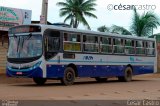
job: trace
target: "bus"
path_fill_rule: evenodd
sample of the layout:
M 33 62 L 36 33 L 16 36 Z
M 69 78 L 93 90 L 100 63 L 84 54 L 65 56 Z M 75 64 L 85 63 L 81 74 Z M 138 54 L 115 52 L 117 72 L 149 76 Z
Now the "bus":
M 21 25 L 9 29 L 9 45 L 7 57 L 7 61 L 6 72 L 7 76 L 11 77 L 26 78 L 32 78 L 35 83 L 39 85 L 43 85 L 49 79 L 57 79 L 61 81 L 65 85 L 72 85 L 77 77 L 82 78 L 86 77 L 93 78 L 99 82 L 107 81 L 108 78 L 113 77 L 117 77 L 119 81 L 123 81 L 128 82 L 132 80 L 132 76 L 136 75 L 153 73 L 157 73 L 157 61 L 156 44 L 156 40 L 152 38 L 148 38 L 132 36 L 120 35 L 111 33 L 107 33 L 85 30 L 80 30 L 72 28 L 59 27 L 51 25 Z

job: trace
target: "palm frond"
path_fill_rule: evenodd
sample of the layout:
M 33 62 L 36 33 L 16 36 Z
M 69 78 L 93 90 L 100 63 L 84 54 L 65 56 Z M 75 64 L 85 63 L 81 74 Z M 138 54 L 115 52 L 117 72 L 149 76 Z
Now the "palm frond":
M 97 20 L 97 16 L 89 12 L 84 12 L 84 15 L 90 17 L 96 18 Z
M 134 9 L 134 14 L 133 21 L 131 27 L 131 29 L 132 33 L 138 36 L 148 36 L 152 35 L 153 31 L 153 29 L 158 27 L 160 24 L 158 17 L 152 12 L 143 13 L 141 16 L 137 13 L 136 9 Z
M 87 6 L 91 7 L 96 6 L 95 1 L 97 0 L 89 0 L 85 1 L 82 5 L 82 7 L 86 7 Z
M 93 7 L 97 5 L 96 4 L 95 1 L 97 0 L 65 0 L 65 2 L 58 2 L 57 5 L 63 7 L 60 10 L 60 15 L 61 17 L 66 16 L 67 16 L 64 21 L 66 22 L 67 20 L 71 20 L 70 23 L 71 25 L 72 23 L 72 26 L 77 28 L 80 22 L 81 23 L 83 24 L 83 25 L 88 27 L 89 30 L 90 28 L 90 27 L 84 16 L 95 18 L 97 18 L 95 14 L 94 16 L 93 12 L 92 14 L 91 11 L 95 11 L 96 9 Z M 72 14 L 72 19 L 70 15 L 70 14 Z
M 79 21 L 80 22 L 85 26 L 87 27 L 87 29 L 91 30 L 91 29 L 88 23 L 84 17 L 79 14 L 75 14 L 77 15 L 77 18 Z
M 65 18 L 64 23 L 66 23 L 66 21 L 71 20 L 73 19 L 73 15 L 71 14 L 70 14 Z
M 68 4 L 63 2 L 59 2 L 57 3 L 56 4 L 56 5 L 64 7 L 68 7 Z

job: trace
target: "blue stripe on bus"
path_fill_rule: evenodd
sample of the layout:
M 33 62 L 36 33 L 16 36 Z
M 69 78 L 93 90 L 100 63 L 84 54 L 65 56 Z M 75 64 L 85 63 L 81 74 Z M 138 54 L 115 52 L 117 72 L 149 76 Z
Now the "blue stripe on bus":
M 96 68 L 95 65 L 77 65 L 77 69 L 78 77 L 109 77 L 120 76 L 124 76 L 124 71 L 126 67 L 127 66 L 117 65 L 113 65 L 108 67 L 108 64 L 107 66 L 103 65 L 96 65 Z M 62 78 L 64 75 L 64 71 L 67 66 L 68 65 L 47 65 L 47 78 Z M 144 66 L 146 67 L 140 66 L 133 66 L 133 75 L 145 74 L 149 73 L 153 73 L 154 71 L 154 66 Z
M 154 65 L 154 62 L 121 62 L 107 61 L 78 61 L 64 60 L 60 60 L 60 62 L 66 62 L 74 63 L 78 63 L 82 62 L 85 63 L 83 62 L 88 63 L 120 63 L 133 64 L 147 64 Z M 51 61 L 47 61 L 50 62 L 59 62 L 58 60 L 49 60 Z
M 125 65 L 114 65 L 110 66 L 106 65 L 96 65 L 96 68 L 95 65 L 77 65 L 77 69 L 78 77 L 109 77 L 120 76 L 124 76 L 124 71 L 126 67 Z M 14 71 L 7 68 L 7 74 L 8 76 L 17 77 L 43 77 L 43 73 L 41 68 L 40 67 L 36 67 L 38 68 L 28 71 L 24 72 L 20 70 Z M 65 67 L 66 69 L 67 65 L 47 65 L 47 78 L 62 78 L 64 75 Z M 142 66 L 134 65 L 133 68 L 133 75 L 145 74 L 150 73 L 154 73 L 154 66 L 150 66 L 150 65 L 144 67 Z M 17 72 L 21 72 L 24 74 L 20 75 L 17 75 Z

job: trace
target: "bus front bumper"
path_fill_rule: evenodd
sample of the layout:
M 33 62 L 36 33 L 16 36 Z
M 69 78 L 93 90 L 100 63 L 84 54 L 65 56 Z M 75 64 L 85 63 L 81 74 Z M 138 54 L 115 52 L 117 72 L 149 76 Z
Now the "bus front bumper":
M 24 72 L 23 68 L 21 71 L 21 69 L 17 69 L 15 70 L 16 69 L 7 68 L 6 71 L 6 75 L 9 77 L 16 77 L 29 78 L 43 78 L 43 72 L 41 68 L 39 67 L 36 68 L 31 70 L 25 70 Z

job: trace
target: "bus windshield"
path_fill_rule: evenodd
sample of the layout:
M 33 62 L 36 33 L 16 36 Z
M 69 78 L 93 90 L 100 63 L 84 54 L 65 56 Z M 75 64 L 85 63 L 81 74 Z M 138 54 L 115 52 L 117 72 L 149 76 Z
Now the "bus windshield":
M 26 35 L 14 35 L 9 37 L 9 45 L 8 54 L 8 58 L 32 58 L 37 57 L 42 55 L 42 36 L 40 34 L 36 34 L 32 35 L 33 34 L 30 34 Z

